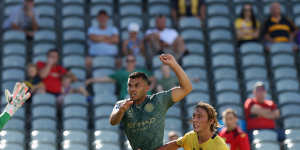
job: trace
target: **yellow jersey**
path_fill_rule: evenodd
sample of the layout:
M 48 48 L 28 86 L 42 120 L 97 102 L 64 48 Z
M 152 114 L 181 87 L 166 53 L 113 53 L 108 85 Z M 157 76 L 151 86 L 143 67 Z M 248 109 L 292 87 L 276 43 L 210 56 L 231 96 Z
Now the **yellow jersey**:
M 182 137 L 180 138 L 176 141 L 177 145 L 184 148 L 184 150 L 229 150 L 229 149 L 226 144 L 223 138 L 222 138 L 216 134 L 217 135 L 215 135 L 207 141 L 201 144 L 199 144 L 198 139 L 197 133 L 193 131 L 191 131 L 187 133 Z
M 251 21 L 247 21 L 241 18 L 237 18 L 239 19 L 236 19 L 235 24 L 235 28 L 238 29 L 242 30 L 243 32 L 249 34 L 243 37 L 241 37 L 241 40 L 253 40 L 254 38 L 252 34 L 253 32 L 254 34 L 254 31 L 252 27 L 252 23 Z M 256 21 L 257 27 L 258 30 L 260 25 L 259 21 Z

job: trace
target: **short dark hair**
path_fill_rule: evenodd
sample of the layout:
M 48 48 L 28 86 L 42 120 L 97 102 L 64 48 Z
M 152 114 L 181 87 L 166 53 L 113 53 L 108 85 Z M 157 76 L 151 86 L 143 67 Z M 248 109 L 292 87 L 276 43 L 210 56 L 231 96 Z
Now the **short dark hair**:
M 107 15 L 107 12 L 104 10 L 102 9 L 98 11 L 98 16 L 103 15 Z
M 149 79 L 145 73 L 141 72 L 134 72 L 130 74 L 129 77 L 131 79 L 142 78 L 145 82 L 146 80 L 146 82 L 149 86 L 151 83 Z
M 58 49 L 54 48 L 53 48 L 49 50 L 48 49 L 47 55 L 48 57 L 50 53 L 55 52 L 58 54 L 59 54 L 59 53 Z

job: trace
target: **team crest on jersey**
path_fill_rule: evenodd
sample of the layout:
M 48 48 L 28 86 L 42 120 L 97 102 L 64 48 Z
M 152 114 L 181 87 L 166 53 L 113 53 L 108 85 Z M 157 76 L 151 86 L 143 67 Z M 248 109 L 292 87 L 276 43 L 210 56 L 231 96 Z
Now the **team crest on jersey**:
M 129 118 L 133 118 L 133 112 L 130 108 L 127 113 L 127 114 Z
M 154 108 L 153 105 L 154 104 L 149 103 L 145 105 L 144 110 L 147 112 L 152 112 Z

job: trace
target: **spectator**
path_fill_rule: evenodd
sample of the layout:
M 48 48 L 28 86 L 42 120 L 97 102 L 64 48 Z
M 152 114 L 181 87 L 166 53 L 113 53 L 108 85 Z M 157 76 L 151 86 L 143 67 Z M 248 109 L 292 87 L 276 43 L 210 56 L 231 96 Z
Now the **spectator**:
M 38 74 L 37 66 L 34 64 L 29 64 L 27 67 L 27 75 L 25 83 L 31 90 L 31 92 L 32 94 L 37 93 L 45 93 L 45 87 L 41 79 Z
M 280 4 L 277 2 L 275 2 L 271 4 L 270 10 L 271 14 L 270 16 L 265 22 L 262 31 L 263 36 L 264 34 L 264 40 L 265 38 L 267 48 L 269 48 L 270 44 L 274 43 L 285 42 L 293 43 L 294 41 L 292 40 L 294 40 L 296 28 L 293 22 L 283 15 L 281 13 Z
M 245 4 L 242 9 L 240 16 L 240 18 L 236 19 L 235 23 L 236 37 L 237 35 L 238 45 L 239 46 L 244 43 L 254 41 L 258 41 L 259 35 L 259 26 L 260 24 L 258 20 L 257 21 L 252 7 L 250 4 Z
M 117 45 L 119 42 L 118 30 L 114 27 L 107 24 L 109 17 L 106 11 L 101 9 L 98 13 L 97 20 L 99 25 L 97 26 L 93 26 L 88 29 L 89 45 L 89 53 L 91 56 L 106 55 L 110 55 L 114 56 L 118 54 L 118 50 Z
M 169 142 L 172 141 L 177 140 L 179 138 L 178 134 L 174 131 L 170 131 L 168 134 L 168 138 Z
M 34 7 L 34 0 L 24 0 L 24 4 L 21 6 L 16 7 L 14 11 L 11 12 L 9 18 L 5 21 L 4 25 L 3 25 L 5 29 L 10 28 L 12 29 L 24 31 L 25 35 L 26 33 L 27 40 L 32 40 L 34 35 L 34 32 L 38 30 L 38 28 L 39 14 L 35 12 Z
M 247 134 L 243 132 L 241 128 L 238 125 L 238 119 L 237 115 L 235 111 L 231 109 L 228 109 L 224 111 L 222 115 L 223 119 L 224 124 L 225 122 L 225 127 L 223 128 L 219 134 L 220 136 L 224 138 L 227 144 L 230 148 L 230 150 L 250 150 L 250 146 Z
M 61 88 L 62 86 L 61 79 L 67 72 L 67 70 L 58 64 L 59 56 L 58 50 L 56 49 L 52 49 L 47 52 L 47 62 L 37 62 L 37 66 L 39 73 L 40 77 L 41 77 L 46 88 L 46 91 L 57 96 L 61 93 Z
M 136 60 L 134 55 L 128 55 L 126 58 L 126 64 L 127 62 L 126 69 L 122 69 L 106 77 L 96 78 L 91 78 L 86 81 L 87 86 L 88 85 L 92 83 L 99 82 L 116 82 L 116 83 L 120 90 L 119 95 L 119 99 L 123 99 L 127 97 L 128 95 L 127 88 L 127 84 L 128 78 L 130 73 L 135 72 L 141 72 L 145 73 L 149 76 L 152 76 L 151 72 L 147 71 L 149 70 L 141 69 L 136 69 Z M 151 84 L 150 86 L 150 90 L 152 90 L 155 84 L 155 79 L 154 77 L 150 77 Z
M 244 106 L 245 112 L 245 116 L 247 124 L 247 129 L 249 133 L 248 135 L 249 135 L 250 140 L 252 140 L 252 131 L 255 130 L 264 129 L 268 129 L 275 130 L 275 120 L 279 118 L 280 117 L 280 113 L 275 103 L 271 100 L 265 100 L 266 90 L 263 82 L 256 82 L 254 86 L 253 93 L 254 97 L 252 98 L 248 98 L 245 102 Z M 280 130 L 276 130 L 279 134 L 279 140 L 284 140 L 283 136 L 280 132 Z
M 123 43 L 122 50 L 124 55 L 127 56 L 129 54 L 136 55 L 134 56 L 140 55 L 144 55 L 144 44 L 142 39 L 139 39 L 138 35 L 139 33 L 139 28 L 140 28 L 138 24 L 136 23 L 130 23 L 128 27 L 128 29 L 129 39 L 125 40 Z
M 176 77 L 171 76 L 170 71 L 170 70 L 169 66 L 165 65 L 162 65 L 161 68 L 161 70 L 163 77 L 159 80 L 158 81 L 157 89 L 155 89 L 159 92 L 171 89 L 171 88 L 176 86 L 177 84 L 178 86 L 178 81 Z
M 205 21 L 206 9 L 205 3 L 204 0 L 172 0 L 172 7 L 171 14 L 173 21 L 177 23 L 179 21 L 180 17 L 185 16 L 194 16 L 202 20 L 203 23 Z
M 89 94 L 85 88 L 86 87 L 81 86 L 77 87 L 72 86 L 72 82 L 73 84 L 77 79 L 75 75 L 69 72 L 70 73 L 65 74 L 62 78 L 62 83 L 61 94 L 58 98 L 59 103 L 62 104 L 62 102 L 64 98 L 67 94 L 74 93 L 78 93 L 83 95 L 87 97 L 89 97 Z
M 182 38 L 179 35 L 176 30 L 168 28 L 166 28 L 166 17 L 161 15 L 156 18 L 156 28 L 147 30 L 145 39 L 147 43 L 150 48 L 149 55 L 152 56 L 155 54 L 158 54 L 163 53 L 164 50 L 171 50 L 171 52 L 169 52 L 174 54 L 176 59 L 178 60 L 185 52 L 186 51 L 184 42 Z M 149 53 L 145 54 L 148 55 L 148 54 Z

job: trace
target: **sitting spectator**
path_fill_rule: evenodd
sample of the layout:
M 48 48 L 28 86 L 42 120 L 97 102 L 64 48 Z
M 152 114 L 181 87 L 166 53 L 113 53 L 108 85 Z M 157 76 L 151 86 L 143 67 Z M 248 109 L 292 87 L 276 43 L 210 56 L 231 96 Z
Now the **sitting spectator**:
M 58 50 L 56 49 L 52 49 L 47 52 L 47 62 L 37 62 L 37 66 L 39 73 L 40 77 L 41 77 L 46 88 L 46 91 L 57 96 L 61 93 L 61 86 L 62 88 L 61 80 L 62 76 L 66 74 L 67 72 L 67 70 L 58 64 L 59 56 Z
M 45 93 L 45 87 L 41 79 L 38 74 L 37 66 L 34 64 L 29 64 L 27 67 L 27 75 L 25 83 L 31 90 L 32 93 Z
M 97 26 L 93 26 L 88 29 L 89 45 L 89 53 L 91 56 L 106 55 L 110 55 L 114 56 L 118 54 L 118 49 L 117 45 L 119 42 L 118 30 L 114 27 L 113 26 L 109 26 L 107 22 L 108 22 L 109 16 L 108 16 L 106 11 L 102 10 L 101 9 L 98 13 L 97 20 L 99 25 Z
M 275 120 L 279 118 L 280 114 L 279 110 L 276 105 L 272 100 L 265 100 L 266 91 L 263 82 L 256 82 L 253 91 L 254 98 L 249 98 L 245 101 L 244 105 L 246 122 L 247 122 L 247 129 L 249 133 L 248 135 L 249 135 L 250 140 L 252 140 L 252 131 L 255 130 L 264 129 L 268 129 L 275 130 Z M 283 140 L 284 139 L 283 134 L 280 133 L 280 130 L 276 130 L 279 134 L 278 138 L 279 140 Z
M 88 85 L 92 83 L 99 82 L 116 82 L 116 83 L 120 90 L 118 94 L 119 94 L 119 99 L 123 99 L 127 97 L 128 96 L 127 87 L 128 78 L 130 73 L 135 72 L 141 72 L 145 73 L 149 76 L 153 76 L 152 75 L 148 70 L 142 69 L 136 69 L 136 60 L 134 55 L 128 55 L 126 59 L 126 64 L 127 62 L 126 69 L 122 69 L 106 77 L 96 78 L 91 78 L 86 81 L 87 86 Z M 150 78 L 151 82 L 150 89 L 152 90 L 155 84 L 155 79 L 152 77 Z
M 156 54 L 161 54 L 165 50 L 170 50 L 170 53 L 174 54 L 175 58 L 178 60 L 185 52 L 186 51 L 184 41 L 179 35 L 177 31 L 174 29 L 166 28 L 166 17 L 161 15 L 156 18 L 156 28 L 147 30 L 145 40 L 146 40 L 149 47 L 150 47 L 150 51 L 147 51 L 147 57 L 148 55 L 152 56 Z
M 89 97 L 89 94 L 85 88 L 86 87 L 81 86 L 77 87 L 72 86 L 72 82 L 73 84 L 77 79 L 75 75 L 69 72 L 70 73 L 65 74 L 62 78 L 62 83 L 61 94 L 58 98 L 59 103 L 62 104 L 62 102 L 64 98 L 67 94 L 74 93 L 78 93 L 83 95 L 87 97 Z
M 162 65 L 161 67 L 161 71 L 163 76 L 162 77 L 157 83 L 158 83 L 156 91 L 157 90 L 159 92 L 168 90 L 176 86 L 177 84 L 178 86 L 178 81 L 176 77 L 171 76 L 170 71 L 170 70 L 169 66 L 165 65 Z
M 295 34 L 296 28 L 293 22 L 283 15 L 281 13 L 280 4 L 276 2 L 275 2 L 271 4 L 270 10 L 271 14 L 269 18 L 265 21 L 262 31 L 262 33 L 266 42 L 267 45 L 266 45 L 269 50 L 269 48 L 270 44 L 275 43 L 284 42 L 288 42 L 293 43 L 294 41 Z
M 247 134 L 238 126 L 238 117 L 235 111 L 231 109 L 226 109 L 222 115 L 224 124 L 225 122 L 225 127 L 223 128 L 219 134 L 219 135 L 225 139 L 225 141 L 230 148 L 230 150 L 250 150 L 250 146 Z
M 11 11 L 9 18 L 5 21 L 3 26 L 4 26 L 5 29 L 10 28 L 17 30 L 25 31 L 23 32 L 26 34 L 27 40 L 32 40 L 34 35 L 34 32 L 38 30 L 38 26 L 39 14 L 34 11 L 34 0 L 24 0 L 24 4 L 21 6 L 15 7 L 17 8 L 13 11 Z
M 238 45 L 239 46 L 244 43 L 253 41 L 257 41 L 259 37 L 259 21 L 257 20 L 256 19 L 252 6 L 249 4 L 247 4 L 243 6 L 241 13 L 240 18 L 236 19 L 235 23 L 236 37 L 237 35 Z
M 204 0 L 172 0 L 172 7 L 171 14 L 173 21 L 177 23 L 179 21 L 180 17 L 185 16 L 193 16 L 197 17 L 202 20 L 203 23 L 205 21 L 206 9 Z
M 144 55 L 144 44 L 142 39 L 139 39 L 138 35 L 139 33 L 139 25 L 136 23 L 130 23 L 128 27 L 128 29 L 129 39 L 125 40 L 123 43 L 122 50 L 124 55 L 127 56 L 129 54 L 136 55 L 134 56 L 140 55 Z

